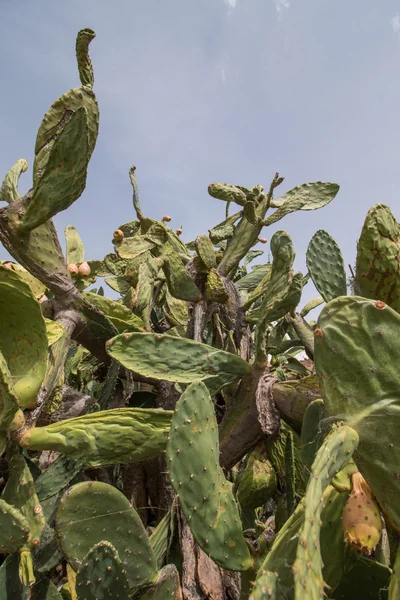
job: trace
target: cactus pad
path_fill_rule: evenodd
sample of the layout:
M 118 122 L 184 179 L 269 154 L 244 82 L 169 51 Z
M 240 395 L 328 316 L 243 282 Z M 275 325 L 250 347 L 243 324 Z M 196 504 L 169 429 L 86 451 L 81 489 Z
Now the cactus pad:
M 128 600 L 131 596 L 125 570 L 114 547 L 109 542 L 103 541 L 92 547 L 88 553 L 84 558 L 76 577 L 76 590 L 79 600 L 97 600 L 101 598 L 111 600 Z
M 159 571 L 157 583 L 152 587 L 143 595 L 141 600 L 182 600 L 182 592 L 180 583 L 179 572 L 174 564 L 169 564 Z
M 201 547 L 218 565 L 231 570 L 246 570 L 250 565 L 251 559 L 243 536 L 238 508 L 231 489 L 232 484 L 226 480 L 219 463 L 219 451 L 218 428 L 212 401 L 205 384 L 199 381 L 191 384 L 179 398 L 171 423 L 170 437 L 167 447 L 167 464 L 172 485 L 179 498 L 181 506 L 190 528 L 196 540 Z
M 328 182 L 310 182 L 295 187 L 279 198 L 273 201 L 272 206 L 279 208 L 272 215 L 265 220 L 265 225 L 268 226 L 278 221 L 288 214 L 300 210 L 315 210 L 323 207 L 332 201 L 339 191 L 339 185 Z
M 238 356 L 189 339 L 176 338 L 172 336 L 147 333 L 133 333 L 116 336 L 105 345 L 109 355 L 131 371 L 150 378 L 174 382 L 189 383 L 201 379 L 208 385 L 216 387 L 232 382 L 249 373 L 251 369 L 250 365 Z
M 36 427 L 27 431 L 20 440 L 20 445 L 30 450 L 52 450 L 66 454 L 91 466 L 97 466 L 121 463 L 138 462 L 152 458 L 157 457 L 166 446 L 168 432 L 171 419 L 171 411 L 159 409 L 123 408 L 96 412 L 70 419 L 59 421 L 43 427 Z
M 400 225 L 395 219 L 388 206 L 381 203 L 372 207 L 367 214 L 358 244 L 357 251 L 355 288 L 357 294 L 369 298 L 383 301 L 400 313 L 400 265 L 399 258 L 400 236 Z
M 27 520 L 19 510 L 2 499 L 0 499 L 0 522 L 1 526 L 0 531 L 0 553 L 12 553 L 17 551 L 24 546 L 27 542 L 30 532 L 29 524 Z
M 21 278 L 16 272 L 0 266 L 0 311 L 2 316 L 0 324 L 0 349 L 6 361 L 12 378 L 14 391 L 22 408 L 33 408 L 36 404 L 36 397 L 45 373 L 47 357 L 47 339 L 45 322 L 39 304 L 34 297 L 29 286 Z
M 346 275 L 343 258 L 339 247 L 333 238 L 325 231 L 320 230 L 315 233 L 308 246 L 306 255 L 307 267 L 316 288 L 326 302 L 338 297 L 347 295 Z
M 82 568 L 86 556 L 93 546 L 105 541 L 110 543 L 114 547 L 118 554 L 126 573 L 130 587 L 134 588 L 155 582 L 157 578 L 157 563 L 146 533 L 140 518 L 127 499 L 122 493 L 112 486 L 101 482 L 82 482 L 73 486 L 64 494 L 57 509 L 56 522 L 56 532 L 62 553 L 75 570 Z
M 239 486 L 237 492 L 237 498 L 242 508 L 256 508 L 265 504 L 271 498 L 275 491 L 277 486 L 277 479 L 275 471 L 268 457 L 267 451 L 263 440 L 256 447 L 250 455 L 240 480 Z
M 400 361 L 400 315 L 384 303 L 355 296 L 338 298 L 332 301 L 322 310 L 315 331 L 315 362 L 324 401 L 329 414 L 346 420 L 359 433 L 360 443 L 354 458 L 360 471 L 365 478 L 385 514 L 400 531 L 400 507 L 398 501 L 400 490 L 398 431 L 400 419 L 400 406 L 398 365 Z
M 343 468 L 351 458 L 352 454 L 358 443 L 358 434 L 348 426 L 343 426 L 332 431 L 318 451 L 311 469 L 312 475 L 309 480 L 304 501 L 305 511 L 304 522 L 299 535 L 299 542 L 297 546 L 296 559 L 293 567 L 295 587 L 295 600 L 313 599 L 324 599 L 324 585 L 322 573 L 322 561 L 320 549 L 320 533 L 321 525 L 320 520 L 323 507 L 323 494 L 335 473 Z

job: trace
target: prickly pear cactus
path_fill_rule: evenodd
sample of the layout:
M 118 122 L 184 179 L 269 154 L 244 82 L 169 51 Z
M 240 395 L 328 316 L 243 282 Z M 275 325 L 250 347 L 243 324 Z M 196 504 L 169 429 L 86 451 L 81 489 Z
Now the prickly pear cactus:
M 128 599 L 131 597 L 128 581 L 125 571 L 118 554 L 114 547 L 109 542 L 103 541 L 93 546 L 83 560 L 76 577 L 76 590 L 79 600 L 97 600 L 100 598 L 106 598 L 111 600 Z
M 333 238 L 325 230 L 319 230 L 314 235 L 309 244 L 306 257 L 308 269 L 316 288 L 326 302 L 327 302 L 339 296 L 347 295 L 346 275 L 343 258 L 339 247 Z
M 126 498 L 113 486 L 100 482 L 93 482 L 89 481 L 77 484 L 68 490 L 62 498 L 57 511 L 56 531 L 62 553 L 75 570 L 80 570 L 85 563 L 85 558 L 94 546 L 103 542 L 108 542 L 114 547 L 125 570 L 130 587 L 134 589 L 153 583 L 157 580 L 157 562 L 141 520 Z
M 190 384 L 178 401 L 171 424 L 170 437 L 167 447 L 167 464 L 172 485 L 179 498 L 180 504 L 194 536 L 201 547 L 218 565 L 231 570 L 246 570 L 250 565 L 250 556 L 242 532 L 238 508 L 232 493 L 232 484 L 227 481 L 219 465 L 219 452 L 218 429 L 213 406 L 209 393 L 204 383 L 199 381 Z
M 383 301 L 395 310 L 400 313 L 400 263 L 398 258 L 400 242 L 400 226 L 396 221 L 389 207 L 383 204 L 377 204 L 371 208 L 367 214 L 357 247 L 356 276 L 355 283 L 356 293 L 367 298 Z
M 383 302 L 354 296 L 338 298 L 332 301 L 322 310 L 314 332 L 315 338 L 315 363 L 325 405 L 329 414 L 346 420 L 359 433 L 360 443 L 354 458 L 359 470 L 365 478 L 385 515 L 400 530 L 400 512 L 398 500 L 400 492 L 400 480 L 398 476 L 398 466 L 400 459 L 397 448 L 398 427 L 400 416 L 398 392 L 398 372 L 397 365 L 400 359 L 400 351 L 398 341 L 400 333 L 400 315 Z
M 0 324 L 0 348 L 12 377 L 13 385 L 13 390 L 22 408 L 33 408 L 36 404 L 36 396 L 41 384 L 46 370 L 47 350 L 47 339 L 45 322 L 39 304 L 34 297 L 28 284 L 14 271 L 0 266 L 0 309 L 2 316 Z

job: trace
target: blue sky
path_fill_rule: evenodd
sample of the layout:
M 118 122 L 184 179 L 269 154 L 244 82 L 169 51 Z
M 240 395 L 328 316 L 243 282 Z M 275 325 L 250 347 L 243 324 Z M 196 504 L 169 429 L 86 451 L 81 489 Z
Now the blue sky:
M 100 258 L 112 250 L 112 230 L 134 217 L 128 171 L 131 164 L 136 164 L 142 208 L 152 218 L 170 214 L 173 228 L 183 225 L 185 241 L 189 241 L 224 218 L 224 204 L 207 195 L 207 184 L 218 180 L 242 185 L 269 184 L 276 170 L 286 177 L 279 194 L 303 182 L 318 180 L 335 181 L 342 187 L 334 202 L 320 211 L 295 213 L 262 232 L 269 239 L 277 229 L 286 229 L 293 238 L 297 255 L 295 267 L 305 273 L 305 250 L 316 229 L 326 229 L 340 245 L 346 264 L 354 263 L 357 240 L 368 208 L 379 202 L 387 203 L 400 221 L 399 115 L 400 97 L 400 1 L 351 0 L 135 0 L 71 0 L 62 3 L 51 0 L 0 0 L 1 95 L 0 100 L 0 177 L 19 158 L 26 158 L 31 166 L 36 133 L 44 113 L 58 96 L 79 84 L 74 53 L 76 32 L 90 26 L 98 35 L 89 48 L 95 71 L 95 90 L 100 106 L 100 134 L 90 165 L 86 191 L 72 207 L 54 218 L 61 239 L 65 225 L 74 224 L 84 240 L 87 259 Z M 31 168 L 20 179 L 20 192 L 25 193 L 31 185 Z M 303 293 L 303 303 L 317 295 L 310 284 Z M 0 258 L 8 257 L 0 248 Z

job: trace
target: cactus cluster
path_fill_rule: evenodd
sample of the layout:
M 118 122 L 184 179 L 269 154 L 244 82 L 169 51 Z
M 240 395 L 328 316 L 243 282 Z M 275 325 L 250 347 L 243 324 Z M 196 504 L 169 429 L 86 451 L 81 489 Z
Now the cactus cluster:
M 87 50 L 95 35 L 91 28 L 79 31 L 75 47 L 81 84 L 54 101 L 41 124 L 36 138 L 32 188 L 21 198 L 17 181 L 29 166 L 22 158 L 10 168 L 0 189 L 0 240 L 13 259 L 0 261 L 0 594 L 2 600 L 174 599 L 297 600 L 399 598 L 400 462 L 398 435 L 400 428 L 399 366 L 400 359 L 399 226 L 387 205 L 376 205 L 369 211 L 358 243 L 353 295 L 348 295 L 342 251 L 327 231 L 318 230 L 309 243 L 306 257 L 307 273 L 294 272 L 295 249 L 289 233 L 282 229 L 265 238 L 262 230 L 293 212 L 320 209 L 334 199 L 340 186 L 329 182 L 304 183 L 275 198 L 283 179 L 277 172 L 268 187 L 211 183 L 207 192 L 226 206 L 225 220 L 186 242 L 182 226 L 172 229 L 172 217 L 149 218 L 141 207 L 135 166 L 129 168 L 134 212 L 127 223 L 115 224 L 105 257 L 87 258 L 82 238 L 71 224 L 65 228 L 65 257 L 52 218 L 78 200 L 86 184 L 87 168 L 98 136 L 99 110 L 93 90 L 95 73 Z M 302 291 L 311 278 L 320 296 L 300 308 Z M 268 243 L 271 259 L 263 263 L 258 244 Z M 106 296 L 102 281 L 119 295 L 114 301 Z M 317 321 L 309 321 L 309 312 L 324 304 Z

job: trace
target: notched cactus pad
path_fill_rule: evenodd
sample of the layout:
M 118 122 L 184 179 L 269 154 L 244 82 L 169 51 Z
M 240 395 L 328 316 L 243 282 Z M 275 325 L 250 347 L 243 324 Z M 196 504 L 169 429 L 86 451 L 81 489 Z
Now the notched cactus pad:
M 71 487 L 63 496 L 57 510 L 56 521 L 56 532 L 62 553 L 75 570 L 80 570 L 87 561 L 85 557 L 95 545 L 104 542 L 109 542 L 115 549 L 124 568 L 131 588 L 136 588 L 153 583 L 157 580 L 157 562 L 141 520 L 125 496 L 112 486 L 101 482 L 82 482 Z
M 212 401 L 206 386 L 201 382 L 194 382 L 187 388 L 178 401 L 171 423 L 170 438 L 167 447 L 167 465 L 171 482 L 175 491 L 179 496 L 180 504 L 193 534 L 200 547 L 221 567 L 231 570 L 246 570 L 250 565 L 251 560 L 242 531 L 238 508 L 232 492 L 232 484 L 226 480 L 219 463 L 219 450 L 218 427 Z

